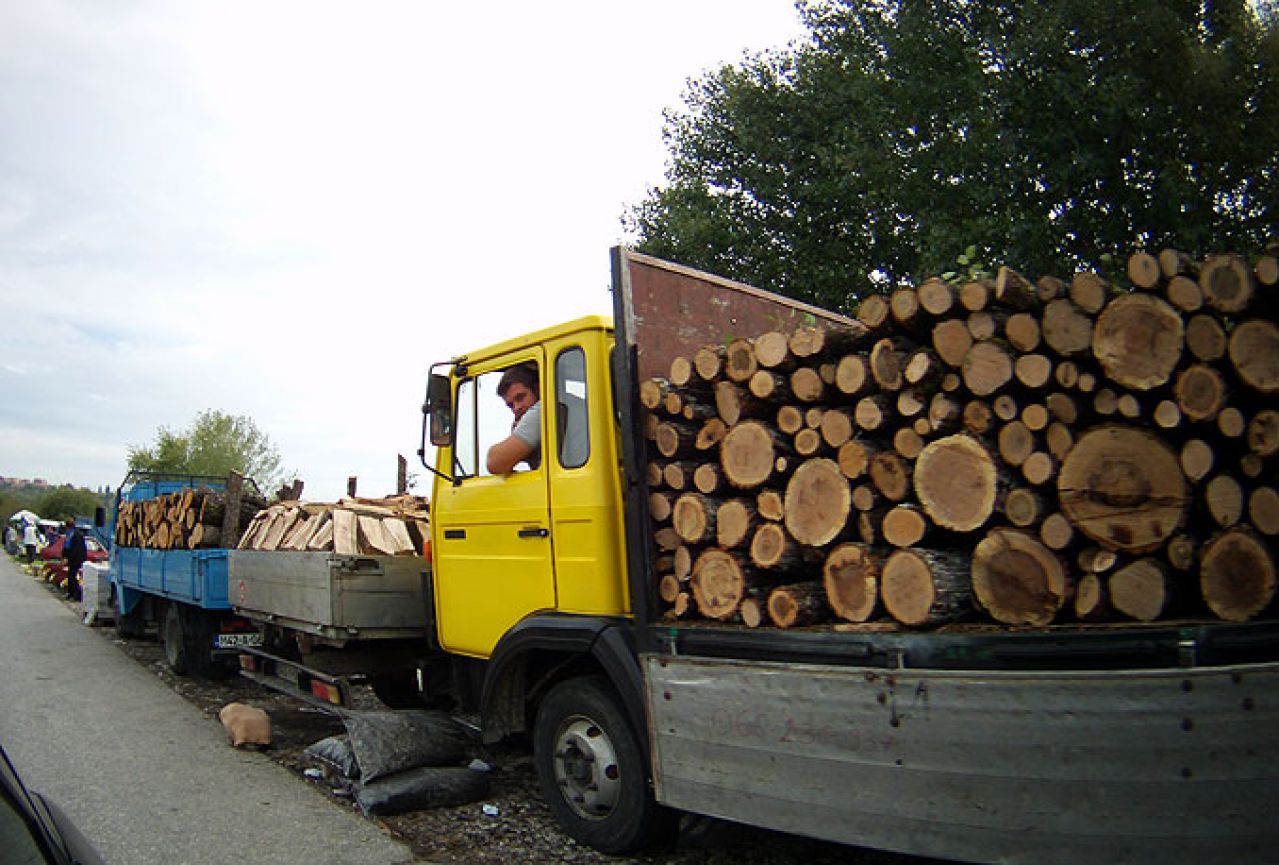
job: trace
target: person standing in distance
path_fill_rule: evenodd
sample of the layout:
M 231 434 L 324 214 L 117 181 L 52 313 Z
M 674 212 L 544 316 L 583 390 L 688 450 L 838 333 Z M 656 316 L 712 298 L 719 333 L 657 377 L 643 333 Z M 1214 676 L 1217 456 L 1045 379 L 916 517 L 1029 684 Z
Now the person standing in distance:
M 87 546 L 84 536 L 76 526 L 74 519 L 69 518 L 66 523 L 66 531 L 62 551 L 62 556 L 67 562 L 67 573 L 66 594 L 67 600 L 79 600 L 81 596 L 80 586 L 78 578 L 80 569 L 87 557 Z
M 33 564 L 38 550 L 39 538 L 35 524 L 30 522 L 25 525 L 23 532 L 23 544 L 25 548 L 26 561 L 28 565 Z
M 507 369 L 499 381 L 497 392 L 512 412 L 514 416 L 511 435 L 491 447 L 487 453 L 486 462 L 488 471 L 493 474 L 510 473 L 519 462 L 526 462 L 532 470 L 540 465 L 541 425 L 541 408 L 537 368 L 534 363 L 525 363 Z

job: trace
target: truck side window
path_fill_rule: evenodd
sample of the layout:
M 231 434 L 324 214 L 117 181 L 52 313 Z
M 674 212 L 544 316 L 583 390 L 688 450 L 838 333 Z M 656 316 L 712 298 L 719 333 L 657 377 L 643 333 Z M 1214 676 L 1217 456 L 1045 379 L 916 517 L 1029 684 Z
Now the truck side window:
M 458 476 L 467 477 L 478 475 L 478 451 L 476 405 L 476 379 L 465 379 L 459 383 L 457 392 L 454 445 L 454 471 Z
M 582 349 L 574 347 L 561 352 L 557 358 L 555 367 L 557 428 L 558 432 L 559 462 L 565 468 L 578 468 L 584 466 L 589 459 L 590 451 L 585 353 Z

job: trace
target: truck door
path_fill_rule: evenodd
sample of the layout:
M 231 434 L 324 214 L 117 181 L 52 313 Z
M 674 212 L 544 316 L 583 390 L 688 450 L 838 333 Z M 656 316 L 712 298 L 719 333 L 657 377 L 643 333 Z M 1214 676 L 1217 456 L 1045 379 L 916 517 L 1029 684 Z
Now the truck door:
M 523 462 L 507 475 L 489 475 L 484 462 L 489 447 L 512 434 L 512 414 L 496 390 L 504 369 L 520 362 L 534 362 L 543 386 L 545 365 L 540 349 L 532 349 L 494 364 L 473 367 L 458 385 L 452 470 L 459 483 L 438 485 L 432 512 L 434 522 L 433 569 L 440 643 L 445 650 L 480 657 L 489 657 L 499 638 L 527 613 L 556 607 L 546 459 L 546 416 L 542 417 L 542 457 L 533 468 Z

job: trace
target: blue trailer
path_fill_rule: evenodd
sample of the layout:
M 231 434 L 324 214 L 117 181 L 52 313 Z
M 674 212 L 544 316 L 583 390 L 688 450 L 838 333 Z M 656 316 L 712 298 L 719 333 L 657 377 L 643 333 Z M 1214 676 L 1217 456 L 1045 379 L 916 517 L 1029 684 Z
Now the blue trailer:
M 131 472 L 120 486 L 112 509 L 102 518 L 110 544 L 109 577 L 117 632 L 123 637 L 145 636 L 153 627 L 163 643 L 167 663 L 175 673 L 206 675 L 235 660 L 239 648 L 261 645 L 261 636 L 250 622 L 234 613 L 228 595 L 228 548 L 199 549 L 150 549 L 118 544 L 116 526 L 122 503 L 146 501 L 194 487 L 227 490 L 228 479 L 222 478 Z

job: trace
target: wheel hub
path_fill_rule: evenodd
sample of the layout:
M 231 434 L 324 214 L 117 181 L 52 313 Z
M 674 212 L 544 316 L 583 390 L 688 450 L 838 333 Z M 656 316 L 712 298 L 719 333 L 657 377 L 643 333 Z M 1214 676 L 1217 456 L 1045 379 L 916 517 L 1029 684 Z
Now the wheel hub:
M 588 718 L 580 717 L 569 718 L 562 724 L 556 737 L 554 768 L 556 779 L 568 803 L 580 816 L 597 819 L 607 817 L 617 804 L 622 789 L 621 776 L 617 757 L 613 744 L 602 728 Z

